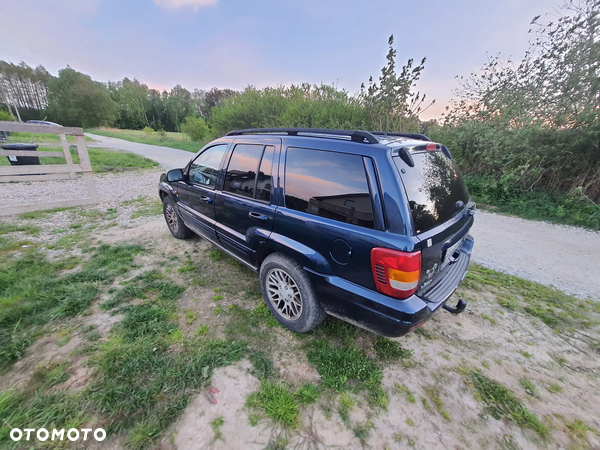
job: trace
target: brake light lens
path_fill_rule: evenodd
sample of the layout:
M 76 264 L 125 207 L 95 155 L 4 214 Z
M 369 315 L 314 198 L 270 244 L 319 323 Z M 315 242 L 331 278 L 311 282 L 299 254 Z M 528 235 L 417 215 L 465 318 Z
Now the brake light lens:
M 421 252 L 405 252 L 377 247 L 371 250 L 371 262 L 373 275 L 376 287 L 380 293 L 400 299 L 405 299 L 411 296 L 417 291 L 421 273 Z
M 427 144 L 426 146 L 426 150 L 429 151 L 434 151 L 438 149 L 439 149 L 439 145 L 435 144 Z

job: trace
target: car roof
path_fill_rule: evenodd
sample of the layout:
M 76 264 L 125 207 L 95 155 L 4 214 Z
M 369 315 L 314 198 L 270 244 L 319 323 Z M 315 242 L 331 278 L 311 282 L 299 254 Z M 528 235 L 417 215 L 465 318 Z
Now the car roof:
M 360 130 L 346 130 L 303 128 L 260 128 L 255 129 L 233 130 L 226 134 L 224 138 L 234 138 L 238 140 L 259 141 L 266 136 L 273 137 L 281 137 L 286 146 L 301 146 L 307 148 L 311 148 L 367 155 L 403 145 L 420 144 L 431 141 L 422 134 L 400 133 L 371 132 Z

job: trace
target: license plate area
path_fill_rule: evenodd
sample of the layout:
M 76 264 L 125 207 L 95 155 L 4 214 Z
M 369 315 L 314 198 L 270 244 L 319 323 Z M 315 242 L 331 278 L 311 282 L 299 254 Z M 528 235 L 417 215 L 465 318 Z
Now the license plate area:
M 463 237 L 458 241 L 447 249 L 443 251 L 443 258 L 441 263 L 440 270 L 442 270 L 450 264 L 454 262 L 459 258 L 457 254 L 461 247 L 464 242 L 465 238 Z

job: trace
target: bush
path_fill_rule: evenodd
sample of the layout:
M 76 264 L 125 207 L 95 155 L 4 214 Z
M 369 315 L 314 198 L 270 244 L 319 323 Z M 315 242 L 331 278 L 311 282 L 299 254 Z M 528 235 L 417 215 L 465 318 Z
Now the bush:
M 213 108 L 211 123 L 214 135 L 221 136 L 232 130 L 236 129 L 270 127 L 302 127 L 348 129 L 370 129 L 371 125 L 367 113 L 357 98 L 353 97 L 343 90 L 339 90 L 333 86 L 323 85 L 311 85 L 306 83 L 298 86 L 293 85 L 289 87 L 281 86 L 259 90 L 251 86 L 247 87 L 243 92 L 236 96 L 228 98 Z
M 10 115 L 7 111 L 0 110 L 0 121 L 13 121 L 16 120 L 12 117 Z
M 150 137 L 154 132 L 155 131 L 151 128 L 147 126 L 145 127 L 144 127 L 142 131 L 143 131 L 146 137 Z
M 181 126 L 181 131 L 189 137 L 193 141 L 201 141 L 207 138 L 209 134 L 209 129 L 205 121 L 201 118 L 191 116 L 185 118 L 184 122 Z

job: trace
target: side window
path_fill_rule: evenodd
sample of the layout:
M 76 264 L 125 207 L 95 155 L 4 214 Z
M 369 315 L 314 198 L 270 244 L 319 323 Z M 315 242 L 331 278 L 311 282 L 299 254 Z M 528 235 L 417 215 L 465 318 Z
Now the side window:
M 273 160 L 275 149 L 273 146 L 266 146 L 261 162 L 259 171 L 257 176 L 256 193 L 255 199 L 270 202 L 271 187 L 272 181 L 272 172 Z
M 264 150 L 264 145 L 237 144 L 235 147 L 229 163 L 223 189 L 224 191 L 251 198 L 253 198 L 256 190 L 256 175 Z
M 195 159 L 190 166 L 188 172 L 189 181 L 204 186 L 214 189 L 219 168 L 222 159 L 227 149 L 227 144 L 220 144 L 206 150 Z
M 370 228 L 374 227 L 372 207 L 362 156 L 323 151 L 298 148 L 288 148 L 287 152 L 285 172 L 285 203 L 288 208 L 343 222 Z

